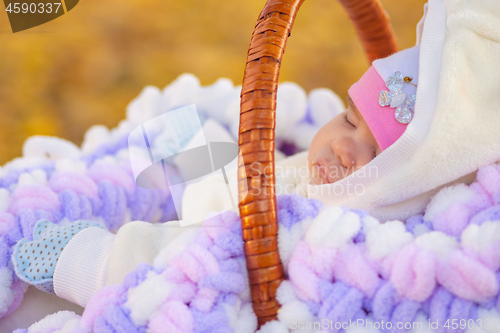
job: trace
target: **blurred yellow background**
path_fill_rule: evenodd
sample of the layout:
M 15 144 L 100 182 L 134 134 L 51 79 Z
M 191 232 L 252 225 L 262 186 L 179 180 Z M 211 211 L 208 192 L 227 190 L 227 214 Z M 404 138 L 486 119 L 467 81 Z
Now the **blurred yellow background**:
M 219 77 L 228 77 L 237 85 L 241 84 L 250 37 L 258 15 L 266 0 L 209 0 L 130 0 L 126 1 L 110 0 L 94 1 L 82 0 L 75 8 L 58 19 L 28 30 L 13 34 L 5 10 L 0 15 L 0 165 L 22 154 L 22 143 L 31 135 L 49 135 L 61 137 L 80 145 L 86 130 L 94 124 L 103 124 L 110 128 L 115 127 L 125 116 L 125 107 L 147 84 L 163 88 L 181 74 L 187 72 L 195 74 L 203 85 L 211 84 Z M 349 86 L 363 74 L 368 65 L 351 23 L 342 7 L 335 0 L 306 0 L 300 10 L 288 43 L 281 70 L 280 81 L 294 81 L 308 91 L 319 87 L 329 87 L 343 98 Z M 415 27 L 423 13 L 424 0 L 381 0 L 391 18 L 401 49 L 413 46 L 415 42 Z

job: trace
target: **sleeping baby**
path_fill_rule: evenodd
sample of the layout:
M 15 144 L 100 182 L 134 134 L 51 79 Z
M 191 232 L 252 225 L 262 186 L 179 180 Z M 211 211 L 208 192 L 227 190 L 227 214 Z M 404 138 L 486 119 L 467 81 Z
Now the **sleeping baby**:
M 465 116 L 472 111 L 447 101 L 454 107 L 437 108 L 440 67 L 440 48 L 430 45 L 443 41 L 430 39 L 424 53 L 419 45 L 383 59 L 376 60 L 360 80 L 349 89 L 348 109 L 321 128 L 312 141 L 309 151 L 288 158 L 278 163 L 277 188 L 283 188 L 285 193 L 295 193 L 320 200 L 327 205 L 340 205 L 364 209 L 381 220 L 403 219 L 422 212 L 432 195 L 443 186 L 458 182 L 470 182 L 479 166 L 499 160 L 499 152 L 476 151 L 478 147 L 462 143 L 463 150 L 441 148 L 457 138 L 457 131 L 467 127 L 471 121 Z M 176 242 L 176 237 L 192 237 L 194 229 L 181 229 L 177 221 L 157 225 L 137 221 L 126 224 L 113 234 L 97 223 L 88 221 L 78 221 L 62 227 L 41 219 L 35 227 L 33 241 L 21 240 L 15 247 L 12 258 L 16 273 L 21 280 L 84 307 L 93 295 L 104 286 L 117 284 L 140 263 L 150 263 L 163 248 Z M 219 210 L 218 203 L 207 205 L 195 195 L 201 186 L 209 186 L 211 179 L 207 179 L 187 187 L 182 204 L 203 218 L 210 212 Z M 304 167 L 310 171 L 306 176 L 290 170 Z M 479 138 L 484 133 L 475 133 Z
M 348 202 L 350 198 L 363 196 L 370 181 L 377 179 L 382 167 L 370 162 L 391 146 L 400 138 L 413 119 L 418 81 L 419 55 L 420 46 L 401 51 L 387 58 L 374 61 L 372 67 L 349 89 L 348 106 L 347 110 L 335 117 L 321 128 L 314 137 L 308 150 L 278 162 L 276 166 L 276 194 L 293 193 L 321 200 L 327 204 L 335 197 L 335 204 L 367 209 L 377 217 L 384 218 L 376 215 L 376 210 L 370 211 L 370 207 Z M 204 189 L 217 187 L 216 178 L 213 177 L 187 187 L 183 199 L 183 219 L 189 221 L 201 221 L 210 211 L 220 211 L 230 206 L 229 199 L 221 197 L 207 198 Z M 229 173 L 230 183 L 237 183 L 237 173 Z M 390 216 L 402 219 L 406 216 Z M 430 198 L 431 192 L 425 197 Z M 398 154 L 397 150 L 391 154 Z

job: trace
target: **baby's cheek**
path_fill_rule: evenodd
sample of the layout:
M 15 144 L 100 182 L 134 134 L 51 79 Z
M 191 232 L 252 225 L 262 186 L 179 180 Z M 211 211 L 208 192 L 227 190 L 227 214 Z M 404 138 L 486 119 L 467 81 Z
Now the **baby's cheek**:
M 312 167 L 314 164 L 314 159 L 312 159 L 312 156 L 313 152 L 310 147 L 309 153 L 308 151 L 307 166 L 310 173 L 312 171 Z

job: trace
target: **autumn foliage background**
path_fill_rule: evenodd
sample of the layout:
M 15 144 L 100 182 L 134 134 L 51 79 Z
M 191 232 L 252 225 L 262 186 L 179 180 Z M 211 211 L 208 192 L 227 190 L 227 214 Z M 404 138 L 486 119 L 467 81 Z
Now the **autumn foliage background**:
M 102 124 L 112 129 L 124 118 L 126 105 L 148 84 L 163 88 L 181 74 L 187 72 L 195 74 L 203 85 L 211 84 L 219 77 L 228 77 L 237 85 L 241 84 L 249 41 L 257 18 L 266 0 L 129 0 L 125 1 L 111 0 L 90 1 L 82 0 L 74 9 L 56 20 L 25 31 L 13 34 L 3 5 L 0 14 L 0 165 L 22 154 L 22 143 L 31 135 L 49 135 L 61 137 L 80 145 L 86 130 L 92 125 Z M 363 74 L 368 65 L 352 25 L 340 4 L 333 0 L 306 0 L 299 12 L 286 51 L 281 69 L 280 81 L 294 81 L 308 91 L 319 87 L 327 87 L 344 97 L 349 86 Z M 413 46 L 415 42 L 415 27 L 423 13 L 424 0 L 381 0 L 391 19 L 401 49 Z

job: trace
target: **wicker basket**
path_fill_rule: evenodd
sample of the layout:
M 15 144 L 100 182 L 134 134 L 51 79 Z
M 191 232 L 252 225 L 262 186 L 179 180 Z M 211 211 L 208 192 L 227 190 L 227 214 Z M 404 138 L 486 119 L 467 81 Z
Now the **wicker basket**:
M 258 318 L 259 326 L 268 321 L 276 318 L 279 307 L 275 297 L 276 291 L 281 281 L 285 278 L 278 250 L 277 233 L 278 229 L 275 197 L 274 152 L 275 145 L 274 136 L 276 101 L 279 71 L 287 39 L 290 35 L 291 29 L 298 10 L 304 0 L 268 0 L 258 19 L 252 36 L 247 59 L 241 95 L 239 142 L 241 153 L 238 163 L 239 206 L 246 258 L 254 310 Z M 387 16 L 378 0 L 340 0 L 354 24 L 361 40 L 366 54 L 370 62 L 378 58 L 387 56 L 397 51 L 395 37 Z

